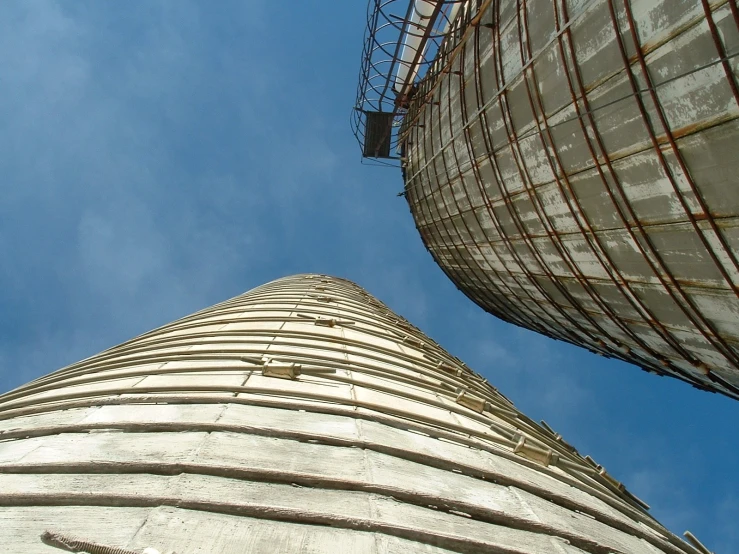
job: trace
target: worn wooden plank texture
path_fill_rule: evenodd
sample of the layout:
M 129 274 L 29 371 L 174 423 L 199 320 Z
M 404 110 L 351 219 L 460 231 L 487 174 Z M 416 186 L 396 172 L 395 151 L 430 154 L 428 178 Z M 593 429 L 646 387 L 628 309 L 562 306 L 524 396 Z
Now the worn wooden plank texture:
M 530 421 L 472 371 L 353 284 L 333 278 L 334 291 L 320 285 L 320 294 L 331 294 L 330 303 L 317 303 L 312 275 L 281 280 L 147 334 L 0 397 L 0 513 L 19 536 L 4 543 L 15 550 L 44 552 L 45 546 L 36 545 L 40 521 L 49 514 L 71 514 L 57 519 L 61 531 L 117 546 L 211 553 L 293 551 L 324 552 L 487 552 L 512 554 L 651 553 L 682 554 L 689 551 L 627 495 L 594 473 L 592 466 L 547 430 Z M 265 376 L 264 356 L 284 368 L 288 362 L 336 373 L 298 376 L 294 381 Z M 456 401 L 456 388 L 484 396 L 493 404 L 507 407 L 506 414 L 474 411 Z M 561 456 L 553 466 L 512 449 L 522 438 Z M 239 326 L 227 337 L 217 333 L 229 326 Z M 120 535 L 105 534 L 119 523 Z M 98 535 L 93 522 L 102 520 Z
M 197 433 L 101 433 L 90 434 L 66 434 L 28 440 L 45 442 L 16 462 L 34 466 L 34 471 L 58 471 L 59 464 L 65 464 L 65 471 L 74 471 L 75 463 L 91 472 L 90 459 L 104 472 L 152 471 L 146 468 L 158 464 L 158 471 L 165 471 L 166 465 L 175 466 L 169 471 L 206 471 L 223 473 L 225 468 L 240 472 L 250 479 L 290 481 L 321 488 L 321 501 L 335 509 L 344 505 L 342 494 L 327 489 L 343 488 L 375 492 L 418 506 L 436 506 L 473 515 L 477 518 L 547 534 L 564 536 L 577 543 L 627 552 L 641 546 L 641 541 L 631 534 L 643 534 L 643 529 L 622 517 L 616 521 L 606 513 L 590 512 L 612 524 L 608 525 L 517 488 L 505 486 L 367 449 L 334 446 L 229 432 Z M 0 475 L 0 491 L 20 495 L 24 487 L 40 489 L 37 494 L 56 483 L 67 483 L 72 490 L 80 483 L 61 475 Z M 167 480 L 158 480 L 159 491 L 151 484 L 133 487 L 147 496 L 175 499 L 185 498 Z M 223 492 L 213 477 L 197 476 L 207 480 L 213 493 L 212 501 L 228 499 L 230 491 L 252 486 L 250 482 L 232 483 Z M 81 490 L 111 486 L 124 491 L 116 475 L 89 476 L 90 481 Z M 646 533 L 654 543 L 669 547 L 653 533 Z M 515 480 L 517 470 L 508 468 L 508 480 Z M 628 532 L 616 531 L 611 525 L 618 522 Z M 288 490 L 293 501 L 304 493 Z M 265 495 L 276 501 L 276 488 Z M 433 532 L 441 523 L 437 521 L 427 532 Z M 352 513 L 344 506 L 339 512 L 346 514 Z M 175 469 L 178 463 L 187 465 L 184 469 Z M 271 501 L 265 501 L 265 506 L 275 506 Z
M 96 506 L 76 506 L 42 507 L 0 507 L 0 543 L 6 553 L 5 546 L 12 544 L 13 551 L 28 554 L 59 554 L 60 550 L 42 543 L 39 536 L 46 528 L 102 544 L 142 551 L 149 546 L 163 552 L 174 551 L 180 554 L 270 554 L 281 552 L 335 553 L 339 544 L 342 552 L 353 554 L 444 554 L 451 551 L 430 545 L 381 534 L 236 516 L 179 509 L 172 507 L 152 508 L 131 508 Z
M 270 554 L 280 552 L 330 553 L 343 552 L 350 554 L 443 554 L 450 551 L 438 547 L 375 533 L 274 521 L 259 520 L 247 517 L 207 513 L 166 507 L 155 510 L 132 542 L 131 547 L 142 548 L 151 543 L 163 543 L 180 554 L 211 554 L 215 553 L 242 554 Z
M 505 482 L 545 496 L 564 506 L 573 507 L 609 521 L 617 521 L 628 528 L 641 529 L 637 522 L 593 496 L 528 466 L 484 452 L 369 421 L 359 422 L 352 418 L 326 414 L 241 405 L 136 405 L 132 406 L 104 406 L 92 409 L 64 411 L 61 423 L 74 423 L 103 426 L 107 423 L 123 426 L 128 423 L 154 423 L 173 422 L 191 425 L 202 423 L 254 426 L 262 430 L 280 433 L 295 431 L 316 439 L 335 438 L 386 452 L 394 452 L 426 465 L 432 463 L 447 470 L 463 471 L 468 474 Z M 41 438 L 29 441 L 0 443 L 0 458 L 10 462 L 20 462 L 20 457 L 45 443 Z M 53 425 L 58 414 L 53 413 L 16 419 L 15 432 Z M 55 453 L 53 443 L 45 446 L 52 449 L 50 456 L 46 449 L 38 453 L 46 459 L 56 459 L 62 463 L 66 458 Z M 231 450 L 239 452 L 246 450 L 237 435 L 229 434 L 230 439 L 243 446 L 216 448 L 215 452 Z M 128 461 L 159 458 L 157 450 L 139 457 L 133 451 Z M 95 459 L 102 461 L 100 439 L 99 435 L 92 441 L 96 443 Z M 235 463 L 218 458 L 215 463 L 235 466 L 246 462 L 242 459 Z M 423 470 L 437 474 L 442 481 L 447 473 L 440 473 L 440 469 L 427 468 Z M 420 472 L 412 464 L 407 472 L 412 477 Z M 162 435 L 162 447 L 166 448 L 168 435 Z M 35 457 L 24 458 L 24 463 L 34 463 Z M 181 460 L 203 462 L 203 460 L 186 457 Z M 392 486 L 392 476 L 383 482 Z M 452 480 L 460 478 L 455 474 L 451 475 Z M 182 435 L 176 434 L 174 439 L 179 440 Z M 149 438 L 141 442 L 142 449 Z M 120 458 L 112 457 L 105 460 L 112 461 Z M 400 444 L 404 452 L 397 452 Z M 189 441 L 182 439 L 179 446 Z M 263 450 L 267 447 L 249 447 Z M 490 486 L 485 481 L 480 486 Z M 57 439 L 68 443 L 69 439 Z M 117 437 L 126 442 L 126 437 Z M 407 465 L 408 461 L 397 461 Z M 288 442 L 287 451 L 292 448 Z
M 126 546 L 144 524 L 151 511 L 151 508 L 120 508 L 92 506 L 64 506 L 46 507 L 0 506 L 0 551 L 15 554 L 60 554 L 61 550 L 44 544 L 40 539 L 41 532 L 51 530 L 73 535 L 93 541 L 120 547 Z M 148 544 L 140 549 L 150 546 L 165 551 L 155 544 Z
M 267 519 L 310 523 L 363 531 L 378 530 L 386 534 L 470 551 L 542 552 L 554 542 L 561 543 L 567 552 L 582 552 L 569 546 L 566 541 L 549 536 L 487 523 L 438 510 L 406 505 L 387 497 L 371 494 L 338 490 L 325 490 L 266 483 L 242 481 L 202 475 L 161 476 L 141 475 L 48 475 L 0 476 L 0 504 L 91 504 L 129 506 L 142 504 L 154 507 L 158 505 L 180 506 L 211 512 L 223 512 Z

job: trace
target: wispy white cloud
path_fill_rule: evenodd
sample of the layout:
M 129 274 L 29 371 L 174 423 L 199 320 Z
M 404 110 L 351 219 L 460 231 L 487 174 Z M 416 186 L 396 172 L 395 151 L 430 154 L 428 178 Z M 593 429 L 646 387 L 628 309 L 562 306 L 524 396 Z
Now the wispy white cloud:
M 4 200 L 0 207 L 0 258 L 11 261 L 0 272 L 5 292 L 1 301 L 14 315 L 5 324 L 25 332 L 0 337 L 0 373 L 14 375 L 8 382 L 15 384 L 209 304 L 286 273 L 315 270 L 385 281 L 399 300 L 413 305 L 411 317 L 423 310 L 419 284 L 405 286 L 414 263 L 405 256 L 388 256 L 367 238 L 366 228 L 376 226 L 379 194 L 354 195 L 368 189 L 357 176 L 361 172 L 343 112 L 339 116 L 320 79 L 314 82 L 311 57 L 283 40 L 290 25 L 311 36 L 314 31 L 265 9 L 265 2 L 224 3 L 219 11 L 190 0 L 175 2 L 148 2 L 123 8 L 91 2 L 33 2 L 0 4 L 0 71 L 4 75 L 2 123 L 0 169 L 5 177 Z M 409 250 L 419 253 L 409 220 L 404 220 Z M 354 89 L 355 59 L 351 56 L 351 77 L 346 90 Z M 23 365 L 23 376 L 11 368 Z M 284 21 L 277 30 L 274 17 Z M 29 306 L 37 298 L 37 311 Z
M 94 4 L 50 2 L 6 3 L 0 7 L 0 70 L 5 77 L 0 99 L 3 104 L 0 168 L 4 176 L 4 199 L 0 207 L 0 256 L 13 264 L 4 264 L 5 300 L 23 304 L 23 298 L 43 297 L 57 306 L 50 312 L 55 319 L 12 341 L 6 334 L 2 368 L 20 379 L 16 367 L 48 370 L 174 317 L 222 298 L 222 284 L 258 250 L 270 247 L 253 216 L 259 205 L 259 192 L 239 184 L 233 168 L 213 167 L 188 173 L 176 147 L 201 138 L 189 124 L 188 110 L 208 96 L 207 81 L 213 77 L 205 45 L 190 41 L 194 37 L 212 40 L 200 23 L 199 8 L 192 2 L 149 3 L 126 7 L 130 29 L 115 31 L 118 13 L 109 14 Z
M 739 552 L 739 527 L 737 524 L 737 518 L 739 515 L 739 493 L 735 490 L 727 490 L 715 507 L 713 511 L 713 518 L 715 522 L 717 539 L 715 544 L 711 544 L 708 546 L 716 552 Z
M 679 476 L 670 471 L 668 467 L 656 467 L 653 465 L 646 467 L 622 477 L 628 485 L 629 490 L 659 510 L 661 523 L 673 530 L 678 534 L 685 530 L 695 529 L 691 527 L 699 520 L 701 515 L 696 508 L 695 503 L 688 497 L 686 489 L 681 486 Z
M 530 331 L 506 324 L 477 309 L 469 307 L 460 326 L 463 331 L 464 356 L 470 365 L 485 375 L 503 392 L 514 400 L 528 415 L 556 421 L 560 424 L 575 424 L 581 413 L 589 408 L 592 400 L 586 387 L 579 379 L 584 368 L 576 361 L 579 353 L 575 349 L 562 348 L 562 344 Z

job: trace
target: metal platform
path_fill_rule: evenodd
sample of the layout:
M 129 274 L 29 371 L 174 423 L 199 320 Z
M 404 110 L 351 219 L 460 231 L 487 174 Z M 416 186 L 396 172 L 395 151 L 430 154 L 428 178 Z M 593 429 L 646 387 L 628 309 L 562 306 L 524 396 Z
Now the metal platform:
M 382 164 L 399 166 L 400 154 L 397 150 L 399 125 L 415 92 L 416 84 L 426 72 L 437 51 L 442 39 L 454 29 L 451 20 L 456 18 L 463 2 L 459 0 L 370 0 L 367 12 L 367 21 L 356 100 L 351 119 L 351 127 L 361 147 L 363 157 Z

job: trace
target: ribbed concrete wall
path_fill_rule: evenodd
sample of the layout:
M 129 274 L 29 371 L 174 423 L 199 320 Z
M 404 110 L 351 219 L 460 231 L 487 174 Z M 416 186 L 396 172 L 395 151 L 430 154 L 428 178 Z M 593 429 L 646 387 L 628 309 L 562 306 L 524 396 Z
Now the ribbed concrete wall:
M 483 379 L 359 287 L 345 280 L 313 275 L 302 275 L 278 280 L 146 334 L 0 396 L 0 544 L 6 552 L 57 552 L 38 538 L 46 530 L 139 552 L 147 547 L 180 553 L 335 552 L 635 553 L 683 553 L 696 551 L 654 521 L 636 499 L 594 462 L 584 459 L 557 435 L 529 420 Z
M 423 240 L 444 271 L 475 302 L 500 318 L 605 355 L 628 360 L 650 371 L 683 379 L 697 386 L 739 397 L 739 101 L 739 11 L 736 0 L 504 0 L 467 3 L 470 12 L 460 32 L 448 40 L 431 74 L 421 86 L 403 123 L 405 193 Z

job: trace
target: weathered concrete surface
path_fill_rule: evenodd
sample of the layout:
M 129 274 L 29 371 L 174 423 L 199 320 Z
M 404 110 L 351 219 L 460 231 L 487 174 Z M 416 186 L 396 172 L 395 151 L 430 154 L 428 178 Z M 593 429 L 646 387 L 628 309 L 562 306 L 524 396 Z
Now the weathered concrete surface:
M 315 274 L 281 279 L 146 334 L 0 396 L 0 543 L 7 552 L 57 553 L 38 538 L 47 529 L 100 544 L 140 551 L 147 547 L 187 554 L 302 552 L 393 553 L 407 552 L 580 553 L 696 553 L 693 549 L 653 520 L 635 497 L 597 465 L 585 459 L 557 435 L 523 416 L 503 395 L 387 307 L 350 282 Z M 295 379 L 273 377 L 292 373 Z
M 402 128 L 406 197 L 423 240 L 442 269 L 475 302 L 500 318 L 605 355 L 628 360 L 650 371 L 677 377 L 703 388 L 739 397 L 739 98 L 739 13 L 736 2 L 685 0 L 502 0 L 494 2 L 472 2 L 465 22 L 448 43 L 417 94 Z

